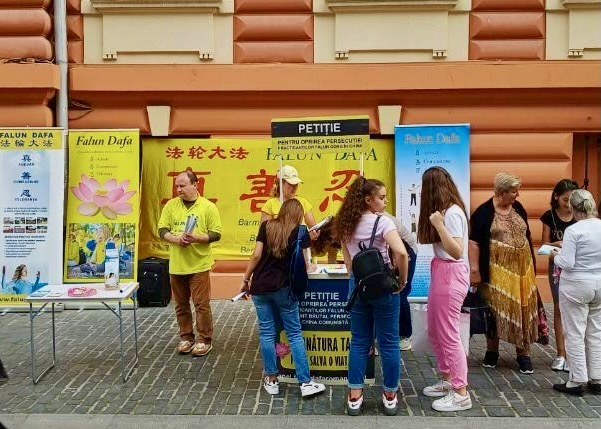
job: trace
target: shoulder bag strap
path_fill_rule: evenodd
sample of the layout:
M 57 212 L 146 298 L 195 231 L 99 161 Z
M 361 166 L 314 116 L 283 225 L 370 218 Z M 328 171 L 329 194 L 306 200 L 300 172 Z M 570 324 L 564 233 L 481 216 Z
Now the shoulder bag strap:
M 378 223 L 381 217 L 381 215 L 377 215 L 376 221 L 375 221 L 371 236 L 370 241 L 369 247 L 372 247 L 375 240 L 375 236 L 377 228 Z

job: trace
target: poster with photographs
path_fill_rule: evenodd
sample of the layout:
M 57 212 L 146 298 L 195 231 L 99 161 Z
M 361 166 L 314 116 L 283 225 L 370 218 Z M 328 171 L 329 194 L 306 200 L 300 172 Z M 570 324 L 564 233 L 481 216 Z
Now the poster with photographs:
M 420 212 L 422 175 L 428 168 L 436 166 L 442 167 L 448 171 L 456 184 L 469 214 L 470 190 L 470 124 L 445 124 L 443 125 L 404 125 L 395 127 L 395 175 L 396 215 L 416 238 L 417 234 Z M 430 279 L 430 263 L 433 257 L 432 245 L 419 245 L 416 267 L 411 290 L 410 297 L 424 300 L 428 295 Z
M 0 196 L 0 218 L 2 222 L 2 232 L 0 236 L 0 264 L 1 274 L 0 297 L 0 309 L 29 308 L 24 298 L 48 284 L 61 283 L 63 205 L 64 169 L 63 134 L 62 129 L 54 128 L 33 129 L 29 128 L 0 128 L 0 174 L 3 190 Z

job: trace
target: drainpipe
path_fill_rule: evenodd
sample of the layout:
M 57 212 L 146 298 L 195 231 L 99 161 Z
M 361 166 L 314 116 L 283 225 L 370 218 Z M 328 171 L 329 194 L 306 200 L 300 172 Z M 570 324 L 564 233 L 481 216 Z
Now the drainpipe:
M 56 125 L 63 128 L 66 132 L 68 128 L 68 66 L 67 43 L 67 35 L 66 24 L 67 20 L 66 7 L 66 0 L 54 0 L 54 29 L 55 51 L 55 63 L 59 66 L 60 80 L 60 88 L 57 96 L 56 109 Z

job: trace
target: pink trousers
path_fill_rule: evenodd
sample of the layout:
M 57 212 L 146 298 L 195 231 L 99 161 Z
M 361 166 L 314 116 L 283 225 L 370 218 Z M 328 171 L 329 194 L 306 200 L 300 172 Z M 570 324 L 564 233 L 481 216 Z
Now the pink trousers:
M 439 373 L 449 379 L 454 389 L 458 389 L 467 386 L 467 358 L 460 337 L 460 316 L 461 308 L 470 286 L 468 264 L 464 261 L 443 260 L 435 257 L 431 263 L 431 279 L 428 297 L 427 318 L 429 339 L 437 358 L 437 365 Z

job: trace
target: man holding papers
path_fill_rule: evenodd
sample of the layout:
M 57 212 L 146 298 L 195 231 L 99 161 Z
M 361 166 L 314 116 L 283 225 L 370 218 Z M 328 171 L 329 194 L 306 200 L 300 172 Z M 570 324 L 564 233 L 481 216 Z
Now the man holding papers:
M 211 352 L 213 328 L 210 301 L 210 281 L 209 272 L 214 263 L 210 244 L 221 239 L 221 224 L 219 212 L 216 205 L 198 194 L 197 186 L 198 179 L 192 171 L 185 171 L 176 177 L 175 184 L 179 196 L 168 201 L 162 211 L 158 226 L 160 237 L 169 243 L 170 261 L 170 279 L 180 337 L 177 352 L 184 355 L 191 352 L 195 356 L 203 356 Z M 197 335 L 195 340 L 193 329 L 193 319 L 190 307 L 190 297 L 194 303 Z

